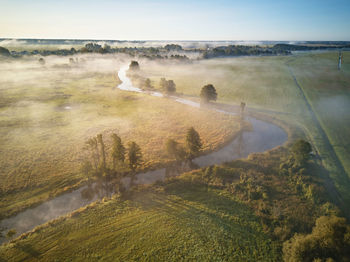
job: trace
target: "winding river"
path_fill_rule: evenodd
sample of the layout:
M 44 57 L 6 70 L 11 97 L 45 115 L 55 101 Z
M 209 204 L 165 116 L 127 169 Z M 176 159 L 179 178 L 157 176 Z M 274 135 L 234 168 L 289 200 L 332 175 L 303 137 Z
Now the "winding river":
M 251 131 L 244 131 L 228 144 L 219 150 L 196 158 L 192 161 L 199 166 L 203 167 L 215 164 L 219 164 L 239 158 L 247 157 L 250 153 L 261 152 L 271 149 L 282 144 L 287 140 L 287 136 L 286 132 L 276 125 L 250 117 L 246 117 L 246 120 L 250 122 L 252 127 Z M 25 210 L 12 217 L 0 221 L 0 230 L 3 229 L 3 236 L 10 229 L 16 229 L 16 236 L 31 230 L 37 226 L 47 222 L 60 216 L 65 215 L 98 199 L 96 195 L 89 199 L 84 198 L 82 192 L 88 186 L 85 186 L 71 192 L 56 197 L 41 204 L 36 207 Z M 128 66 L 119 69 L 118 76 L 122 82 L 118 87 L 119 89 L 132 92 L 146 93 L 153 96 L 160 97 L 164 97 L 160 92 L 148 91 L 144 91 L 132 85 L 131 81 L 126 74 Z M 156 170 L 137 174 L 134 183 L 139 184 L 150 184 L 160 180 L 164 180 L 166 176 L 166 168 Z M 174 96 L 170 96 L 171 99 L 183 104 L 194 107 L 200 107 L 199 103 L 183 98 Z M 217 112 L 234 115 L 234 113 L 214 108 Z M 124 178 L 123 182 L 126 187 L 130 182 L 130 178 Z M 0 244 L 6 241 L 6 237 L 0 237 Z

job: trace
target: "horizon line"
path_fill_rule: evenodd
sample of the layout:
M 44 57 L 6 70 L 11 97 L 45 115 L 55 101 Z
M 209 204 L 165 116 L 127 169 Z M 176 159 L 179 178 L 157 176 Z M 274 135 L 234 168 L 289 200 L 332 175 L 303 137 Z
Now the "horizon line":
M 162 39 L 132 39 L 134 40 L 128 39 L 108 39 L 86 38 L 45 38 L 25 37 L 0 37 L 0 40 L 8 40 L 12 39 L 17 40 L 65 40 L 88 41 L 109 41 L 132 42 L 141 42 L 139 41 L 150 42 L 152 41 L 157 42 L 167 41 L 184 42 L 235 42 L 239 41 L 244 42 L 350 42 L 350 40 L 265 40 L 241 40 L 243 39 L 235 40 L 223 40 L 225 39 L 217 40 L 190 40 Z

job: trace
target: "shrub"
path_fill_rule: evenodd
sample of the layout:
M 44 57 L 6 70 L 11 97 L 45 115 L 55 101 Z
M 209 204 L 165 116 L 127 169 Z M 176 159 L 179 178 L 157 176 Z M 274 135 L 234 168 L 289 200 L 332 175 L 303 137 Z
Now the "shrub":
M 283 244 L 283 256 L 285 261 L 314 261 L 319 258 L 323 261 L 327 259 L 333 259 L 336 261 L 347 261 L 350 256 L 350 226 L 346 224 L 346 219 L 334 216 L 326 217 L 328 216 L 322 216 L 316 220 L 316 224 L 311 234 L 305 235 L 297 234 Z

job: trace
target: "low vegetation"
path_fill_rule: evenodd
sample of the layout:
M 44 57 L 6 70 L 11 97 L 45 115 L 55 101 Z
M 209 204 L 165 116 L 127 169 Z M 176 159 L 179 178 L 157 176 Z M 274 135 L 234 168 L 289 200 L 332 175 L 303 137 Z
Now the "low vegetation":
M 262 154 L 253 154 L 246 160 L 236 160 L 221 166 L 214 166 L 190 172 L 147 187 L 138 186 L 127 192 L 121 198 L 105 199 L 75 212 L 70 215 L 48 223 L 0 248 L 0 258 L 15 261 L 26 259 L 27 261 L 56 258 L 59 254 L 61 259 L 73 259 L 77 261 L 90 260 L 120 261 L 131 260 L 161 260 L 174 261 L 191 259 L 209 261 L 217 260 L 226 261 L 245 261 L 249 260 L 262 261 L 279 261 L 293 251 L 295 239 L 301 236 L 293 233 L 309 234 L 317 218 L 323 216 L 329 217 L 332 224 L 347 228 L 342 219 L 333 217 L 340 214 L 338 209 L 328 201 L 326 193 L 316 201 L 307 197 L 295 187 L 290 174 L 285 174 L 283 164 L 295 158 L 297 152 L 304 152 L 304 146 L 296 146 L 289 150 L 283 148 Z M 306 155 L 301 162 L 305 171 L 301 176 L 311 185 L 321 186 L 323 181 L 313 173 L 323 171 L 315 162 Z M 316 223 L 317 229 L 325 218 L 319 218 Z M 322 258 L 311 253 L 310 258 Z M 62 244 L 56 246 L 57 241 Z M 296 259 L 292 261 L 304 261 Z
M 316 224 L 313 228 L 311 234 L 297 234 L 283 245 L 284 260 L 287 261 L 349 261 L 350 255 L 350 226 L 347 224 L 345 219 L 334 216 L 322 216 L 316 220 Z

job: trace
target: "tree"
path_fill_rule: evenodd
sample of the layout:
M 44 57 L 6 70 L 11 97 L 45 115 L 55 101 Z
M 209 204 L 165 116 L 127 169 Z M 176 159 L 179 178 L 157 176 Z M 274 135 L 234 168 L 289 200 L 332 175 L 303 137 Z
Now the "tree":
M 165 146 L 167 154 L 171 157 L 172 157 L 176 158 L 177 152 L 178 141 L 177 143 L 176 141 L 172 139 L 168 139 Z
M 136 168 L 141 165 L 142 161 L 142 155 L 141 148 L 133 141 L 128 144 L 128 156 L 129 166 L 132 171 L 135 171 Z
M 167 86 L 167 82 L 165 78 L 161 78 L 160 81 L 160 88 L 163 90 L 165 90 Z
M 153 87 L 151 83 L 151 80 L 148 78 L 147 78 L 144 83 L 144 87 L 147 89 L 152 89 Z
M 88 139 L 89 140 L 85 143 L 90 147 L 91 153 L 92 162 L 94 163 L 95 170 L 97 170 L 100 159 L 98 148 L 98 142 L 96 137 L 95 137 Z
M 120 137 L 116 134 L 112 134 L 112 138 L 113 142 L 112 149 L 113 169 L 115 169 L 118 162 L 119 162 L 123 163 L 125 160 L 125 149 L 124 145 L 123 145 Z
M 82 165 L 81 167 L 81 171 L 85 176 L 85 178 L 86 176 L 89 180 L 91 176 L 93 172 L 92 173 L 93 169 L 93 168 L 90 162 L 89 161 L 85 161 Z
M 39 58 L 38 62 L 42 65 L 45 65 L 45 60 L 43 58 Z
M 99 163 L 101 168 L 102 167 L 104 171 L 106 168 L 106 162 L 105 147 L 102 136 L 102 134 L 98 134 L 97 137 L 97 139 L 100 145 L 102 158 L 102 162 L 100 163 Z
M 310 158 L 310 153 L 312 152 L 312 148 L 310 143 L 304 140 L 300 139 L 299 138 L 293 145 L 291 149 L 292 155 L 296 162 L 301 165 L 304 165 L 309 158 Z
M 84 53 L 85 51 L 88 52 L 99 52 L 99 51 L 102 47 L 102 46 L 96 43 L 87 43 L 85 46 Z M 83 51 L 82 49 L 81 51 Z
M 137 61 L 131 61 L 131 62 L 129 66 L 129 70 L 134 71 L 136 71 L 140 69 L 139 64 Z
M 201 174 L 203 174 L 202 176 L 203 180 L 207 183 L 208 186 L 208 184 L 212 178 L 213 176 L 213 166 L 210 166 L 206 168 L 204 173 Z M 208 187 L 207 188 L 208 190 Z
M 175 93 L 176 91 L 176 85 L 173 80 L 168 80 L 167 83 L 166 91 L 165 92 L 169 94 L 170 93 Z
M 345 259 L 350 258 L 350 227 L 346 222 L 345 218 L 342 218 L 334 216 L 322 216 L 316 220 L 316 224 L 311 234 L 305 235 L 297 234 L 283 244 L 283 255 L 285 261 L 335 261 L 349 261 Z
M 183 50 L 181 45 L 175 44 L 168 44 L 164 46 L 164 50 L 165 49 L 168 51 L 179 51 Z
M 176 85 L 174 81 L 172 80 L 166 80 L 165 78 L 161 78 L 160 83 L 160 87 L 163 91 L 164 92 L 167 94 L 173 93 L 176 92 Z
M 6 48 L 0 46 L 0 56 L 11 56 L 11 55 L 10 51 Z
M 165 145 L 165 147 L 166 151 L 169 156 L 170 157 L 174 158 L 177 160 L 181 160 L 185 158 L 185 155 L 186 153 L 182 146 L 179 145 L 179 143 L 172 139 L 168 139 Z
M 111 50 L 111 46 L 107 45 L 109 44 L 104 44 L 103 48 L 105 53 L 109 53 Z
M 192 127 L 188 129 L 186 137 L 186 143 L 189 154 L 190 159 L 194 157 L 200 150 L 202 146 L 202 143 L 199 135 L 197 131 Z
M 208 84 L 208 85 L 203 86 L 200 93 L 200 96 L 202 100 L 202 102 L 208 103 L 211 100 L 216 101 L 217 97 L 217 93 L 215 88 L 212 84 Z

